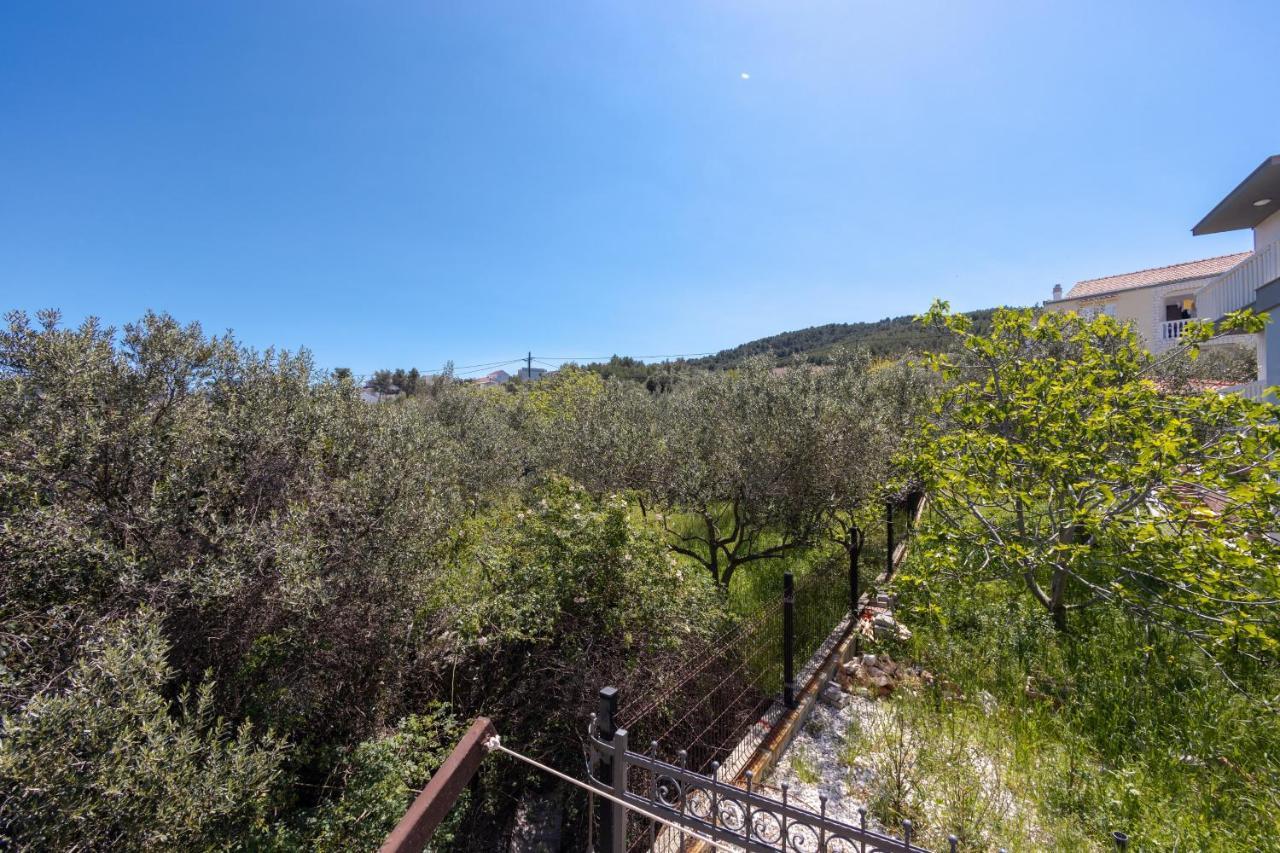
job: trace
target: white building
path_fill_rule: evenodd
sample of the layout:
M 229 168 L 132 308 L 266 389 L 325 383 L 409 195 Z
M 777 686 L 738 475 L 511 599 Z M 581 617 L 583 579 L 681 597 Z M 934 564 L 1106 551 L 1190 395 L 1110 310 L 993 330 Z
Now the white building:
M 1255 346 L 1258 360 L 1258 381 L 1230 389 L 1259 398 L 1265 388 L 1280 384 L 1280 154 L 1267 158 L 1191 230 L 1196 236 L 1251 228 L 1253 235 L 1253 250 L 1244 252 L 1079 282 L 1064 296 L 1059 285 L 1054 288 L 1053 299 L 1045 303 L 1046 310 L 1073 311 L 1086 315 L 1103 313 L 1131 323 L 1153 353 L 1175 345 L 1189 319 L 1220 320 L 1226 313 L 1246 308 L 1273 314 L 1264 332 L 1253 335 L 1228 335 L 1215 338 L 1212 343 L 1238 343 Z
M 1204 285 L 1197 296 L 1202 317 L 1216 320 L 1229 312 L 1247 308 L 1270 313 L 1272 320 L 1263 332 L 1254 335 L 1258 354 L 1258 381 L 1238 389 L 1251 396 L 1261 396 L 1263 389 L 1280 383 L 1280 155 L 1273 155 L 1265 160 L 1202 219 L 1192 230 L 1194 236 L 1248 229 L 1253 231 L 1253 251 L 1236 265 Z

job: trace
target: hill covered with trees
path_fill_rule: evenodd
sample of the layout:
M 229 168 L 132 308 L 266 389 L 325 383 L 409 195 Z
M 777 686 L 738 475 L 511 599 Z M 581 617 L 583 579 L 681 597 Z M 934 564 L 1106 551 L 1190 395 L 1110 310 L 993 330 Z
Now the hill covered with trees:
M 782 362 L 826 363 L 836 348 L 863 348 L 876 358 L 894 358 L 911 353 L 932 352 L 951 348 L 954 344 L 950 337 L 935 327 L 917 322 L 914 315 L 903 315 L 873 322 L 833 323 L 785 332 L 748 342 L 706 357 L 688 361 L 689 366 L 723 370 L 754 356 L 768 356 Z M 996 309 L 983 309 L 966 314 L 979 332 L 984 332 L 990 328 L 991 319 Z

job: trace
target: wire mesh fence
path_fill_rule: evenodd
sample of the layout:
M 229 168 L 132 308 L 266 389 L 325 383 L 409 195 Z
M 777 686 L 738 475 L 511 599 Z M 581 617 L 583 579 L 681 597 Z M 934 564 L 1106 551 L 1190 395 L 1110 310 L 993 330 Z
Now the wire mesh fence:
M 785 611 L 782 576 L 777 578 L 777 592 L 717 635 L 688 645 L 678 655 L 621 688 L 615 720 L 628 731 L 631 745 L 652 758 L 704 774 L 729 761 L 734 750 L 775 701 L 785 694 Z M 848 564 L 837 561 L 813 565 L 794 585 L 791 626 L 793 666 L 798 673 L 850 611 L 852 587 Z M 908 538 L 915 507 L 910 499 L 887 506 L 880 528 L 868 530 L 859 559 L 860 592 L 871 593 L 876 578 L 886 576 L 893 550 Z M 628 833 L 628 850 L 646 850 L 647 829 L 636 824 Z M 638 771 L 627 787 L 639 793 L 650 783 Z

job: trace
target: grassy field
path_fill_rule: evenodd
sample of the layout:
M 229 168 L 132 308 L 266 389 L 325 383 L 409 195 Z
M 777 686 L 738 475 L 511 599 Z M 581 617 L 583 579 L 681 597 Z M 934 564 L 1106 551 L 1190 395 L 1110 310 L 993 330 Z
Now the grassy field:
M 1130 850 L 1280 850 L 1280 718 L 1259 699 L 1280 692 L 1275 676 L 1258 671 L 1246 680 L 1249 696 L 1235 690 L 1182 641 L 1106 610 L 1088 611 L 1064 636 L 1014 588 L 998 583 L 966 587 L 920 573 L 918 583 L 903 585 L 899 615 L 915 632 L 911 641 L 894 649 L 895 656 L 920 662 L 937 676 L 933 686 L 894 698 L 894 715 L 912 748 L 905 793 L 879 803 L 886 816 L 924 817 L 923 803 L 951 802 L 949 823 L 978 832 L 977 816 L 986 821 L 988 836 L 1013 849 L 1103 849 L 1111 831 L 1123 831 L 1133 839 Z M 885 732 L 849 733 L 850 750 L 869 750 Z M 997 808 L 988 782 L 993 775 L 1012 796 L 1013 808 Z M 928 554 L 916 553 L 916 567 L 923 569 Z

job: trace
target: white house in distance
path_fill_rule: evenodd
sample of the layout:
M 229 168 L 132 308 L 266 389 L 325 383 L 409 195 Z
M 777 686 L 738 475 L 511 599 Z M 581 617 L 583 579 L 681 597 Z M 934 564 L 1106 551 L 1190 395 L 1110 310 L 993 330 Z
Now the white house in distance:
M 510 374 L 503 370 L 499 369 L 491 372 L 480 378 L 471 380 L 471 383 L 483 387 L 494 387 L 504 385 L 511 378 Z
M 1196 295 L 1207 285 L 1251 255 L 1245 252 L 1077 282 L 1063 297 L 1060 286 L 1054 287 L 1054 299 L 1044 303 L 1047 310 L 1074 311 L 1085 316 L 1104 314 L 1132 324 L 1151 352 L 1158 353 L 1175 344 L 1188 320 L 1201 317 Z
M 1077 283 L 1064 297 L 1060 286 L 1054 286 L 1054 298 L 1044 304 L 1047 310 L 1075 311 L 1085 315 L 1104 313 L 1133 324 L 1152 352 L 1161 352 L 1176 343 L 1188 319 L 1218 320 L 1229 312 L 1247 308 L 1272 313 L 1272 321 L 1262 334 L 1221 336 L 1213 342 L 1253 344 L 1258 356 L 1258 381 L 1232 389 L 1258 398 L 1266 387 L 1280 383 L 1280 154 L 1268 158 L 1191 229 L 1195 236 L 1252 228 L 1253 250 Z

